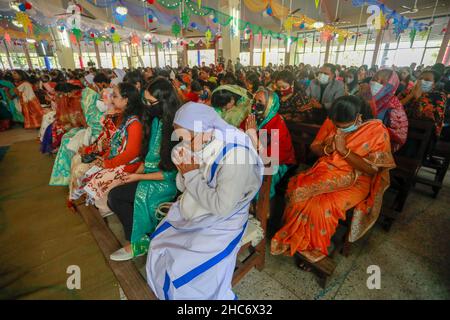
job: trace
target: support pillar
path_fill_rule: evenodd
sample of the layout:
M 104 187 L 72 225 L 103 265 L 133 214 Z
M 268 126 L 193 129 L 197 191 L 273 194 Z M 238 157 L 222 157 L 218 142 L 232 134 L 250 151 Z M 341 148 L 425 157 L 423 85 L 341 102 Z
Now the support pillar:
M 450 25 L 450 18 L 447 24 L 446 31 L 446 32 L 443 38 L 441 45 L 436 62 L 437 63 L 442 63 L 446 64 L 446 61 L 448 64 L 448 55 L 449 57 L 448 50 L 448 46 L 450 39 L 450 29 L 449 31 Z
M 376 63 L 378 56 L 379 51 L 382 39 L 383 29 L 379 29 L 377 34 L 375 46 L 374 52 L 373 54 L 372 61 L 371 65 L 372 67 L 376 65 Z
M 222 34 L 223 40 L 222 42 L 223 46 L 223 56 L 226 62 L 230 58 L 234 63 L 239 58 L 240 50 L 240 31 L 238 27 L 237 20 L 241 18 L 240 0 L 229 0 L 227 5 L 219 7 L 221 11 L 226 13 L 235 18 L 231 24 L 226 28 L 225 27 Z M 232 26 L 234 30 L 234 34 L 235 35 L 231 36 L 231 30 Z

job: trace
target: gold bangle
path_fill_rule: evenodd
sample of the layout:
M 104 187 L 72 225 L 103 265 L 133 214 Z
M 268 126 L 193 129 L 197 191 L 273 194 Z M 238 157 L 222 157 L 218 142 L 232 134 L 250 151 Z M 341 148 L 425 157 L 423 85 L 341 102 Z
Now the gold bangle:
M 326 150 L 326 149 L 328 145 L 325 145 L 323 149 L 324 154 L 328 156 L 330 155 Z
M 350 148 L 347 153 L 343 158 L 344 159 L 346 159 L 350 154 L 351 152 Z

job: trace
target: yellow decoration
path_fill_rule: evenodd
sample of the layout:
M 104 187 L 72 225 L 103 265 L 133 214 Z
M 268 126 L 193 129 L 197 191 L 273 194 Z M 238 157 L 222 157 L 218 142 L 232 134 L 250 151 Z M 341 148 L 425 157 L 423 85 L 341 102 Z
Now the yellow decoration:
M 16 20 L 23 26 L 23 29 L 25 33 L 32 32 L 32 23 L 29 17 L 26 13 L 22 12 L 17 12 L 16 16 Z
M 320 0 L 315 0 L 315 2 L 316 10 L 319 6 Z
M 291 32 L 293 27 L 294 22 L 292 17 L 288 17 L 284 22 L 284 27 L 286 31 Z
M 338 43 L 341 44 L 345 41 L 345 39 L 343 35 L 339 35 L 338 38 Z
M 296 16 L 292 17 L 288 17 L 290 12 L 289 8 L 283 6 L 276 0 L 243 0 L 247 8 L 254 12 L 261 12 L 267 9 L 268 6 L 270 6 L 272 10 L 274 16 L 281 20 L 286 18 L 285 25 L 285 29 L 289 32 L 289 25 L 286 29 L 286 22 L 289 18 L 288 24 L 292 23 L 292 27 L 297 27 L 304 22 L 305 28 L 309 30 L 314 29 L 313 24 L 317 21 L 304 15 Z M 334 27 L 330 25 L 326 25 L 318 31 L 326 31 L 332 34 L 335 33 L 341 35 L 345 38 L 349 37 L 355 33 Z M 316 0 L 316 6 L 318 7 L 320 0 Z

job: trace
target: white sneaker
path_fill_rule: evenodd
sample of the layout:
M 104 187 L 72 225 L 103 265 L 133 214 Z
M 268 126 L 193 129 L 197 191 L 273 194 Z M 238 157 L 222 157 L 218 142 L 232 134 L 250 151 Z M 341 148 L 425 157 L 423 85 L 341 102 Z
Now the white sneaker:
M 120 249 L 116 251 L 110 255 L 110 259 L 113 261 L 127 261 L 133 258 L 133 256 L 132 252 L 129 252 L 124 249 L 125 248 L 120 248 Z

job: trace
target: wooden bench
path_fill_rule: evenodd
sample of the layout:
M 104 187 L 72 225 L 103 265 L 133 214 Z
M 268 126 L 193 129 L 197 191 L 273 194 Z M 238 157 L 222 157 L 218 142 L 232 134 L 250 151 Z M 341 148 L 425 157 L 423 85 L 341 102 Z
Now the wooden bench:
M 134 300 L 155 300 L 157 298 L 147 284 L 146 279 L 142 276 L 133 260 L 121 262 L 116 262 L 109 259 L 110 255 L 114 252 L 122 247 L 120 243 L 98 211 L 94 206 L 86 206 L 84 200 L 82 199 L 74 203 L 76 211 L 81 215 L 101 250 L 107 263 L 113 272 L 127 299 Z M 265 263 L 266 242 L 265 240 L 266 228 L 270 205 L 270 188 L 272 176 L 264 176 L 258 199 L 251 213 L 258 220 L 264 233 L 264 237 L 257 245 L 253 246 L 251 241 L 242 245 L 239 252 L 233 277 L 232 284 L 234 286 L 254 267 L 261 271 L 264 267 Z
M 381 214 L 383 218 L 382 222 L 385 230 L 389 231 L 392 224 L 397 218 L 398 214 L 402 212 L 406 201 L 414 184 L 417 180 L 417 175 L 428 148 L 429 144 L 434 128 L 434 122 L 425 120 L 417 120 L 409 119 L 408 137 L 406 143 L 394 156 L 397 167 L 390 171 L 391 183 L 390 187 L 387 191 L 395 194 L 391 203 L 384 201 Z
M 449 168 L 450 162 L 450 142 L 438 140 L 429 154 L 427 158 L 423 161 L 422 166 L 423 168 L 427 168 L 435 170 L 434 179 L 429 179 L 422 177 L 417 177 L 415 180 L 416 183 L 427 185 L 431 187 L 433 191 L 433 198 L 436 198 L 442 188 L 444 179 L 447 172 Z

